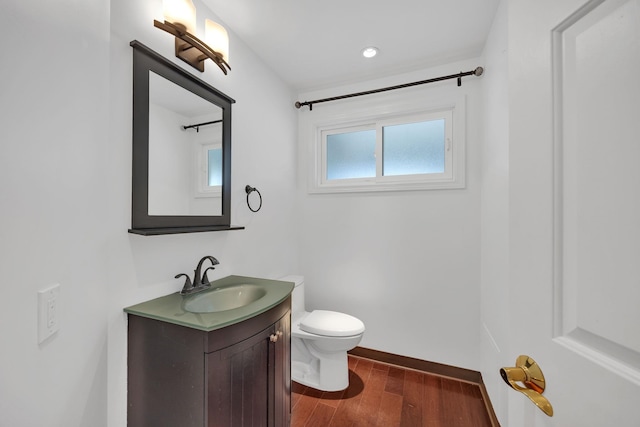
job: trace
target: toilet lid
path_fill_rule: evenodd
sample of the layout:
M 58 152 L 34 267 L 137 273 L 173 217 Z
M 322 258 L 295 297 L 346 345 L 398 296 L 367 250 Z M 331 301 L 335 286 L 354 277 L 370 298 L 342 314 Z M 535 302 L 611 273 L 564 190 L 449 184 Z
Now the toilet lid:
M 300 329 L 306 332 L 319 335 L 328 336 L 340 337 L 357 335 L 363 333 L 365 329 L 363 322 L 355 317 L 342 313 L 323 310 L 314 310 L 301 321 L 300 325 Z

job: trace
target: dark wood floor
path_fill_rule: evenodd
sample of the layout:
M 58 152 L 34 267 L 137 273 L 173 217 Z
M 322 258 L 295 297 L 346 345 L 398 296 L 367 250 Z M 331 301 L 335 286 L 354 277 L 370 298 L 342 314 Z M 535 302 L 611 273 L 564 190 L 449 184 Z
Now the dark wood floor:
M 330 427 L 372 426 L 389 427 L 401 426 L 440 427 L 491 427 L 491 422 L 478 385 L 383 363 L 349 355 L 350 385 L 346 390 L 338 392 L 322 392 L 293 382 L 291 427 L 315 426 Z

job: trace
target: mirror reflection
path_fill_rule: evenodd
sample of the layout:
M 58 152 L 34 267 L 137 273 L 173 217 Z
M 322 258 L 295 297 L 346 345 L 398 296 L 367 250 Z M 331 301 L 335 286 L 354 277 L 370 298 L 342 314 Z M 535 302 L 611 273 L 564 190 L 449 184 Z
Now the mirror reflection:
M 148 216 L 183 215 L 222 215 L 222 109 L 188 90 L 177 85 L 152 71 L 149 71 L 149 173 Z

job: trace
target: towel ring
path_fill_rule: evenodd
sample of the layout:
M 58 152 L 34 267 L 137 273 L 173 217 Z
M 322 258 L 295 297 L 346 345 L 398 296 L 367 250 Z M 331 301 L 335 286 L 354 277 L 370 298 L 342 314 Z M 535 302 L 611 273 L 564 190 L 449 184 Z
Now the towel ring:
M 249 185 L 245 185 L 245 189 L 247 196 L 247 204 L 249 208 L 252 212 L 257 212 L 261 209 L 262 205 L 262 198 L 261 194 L 258 189 Z M 254 191 L 258 193 L 259 198 L 260 202 L 258 208 L 254 210 L 251 206 L 249 199 L 250 194 Z

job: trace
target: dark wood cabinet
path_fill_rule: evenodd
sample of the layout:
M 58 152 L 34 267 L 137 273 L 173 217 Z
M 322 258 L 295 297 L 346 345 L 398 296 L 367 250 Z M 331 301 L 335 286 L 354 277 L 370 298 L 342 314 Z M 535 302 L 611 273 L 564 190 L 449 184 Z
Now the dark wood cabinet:
M 274 427 L 289 426 L 291 413 L 290 344 L 290 297 L 267 312 L 236 324 L 208 332 L 129 314 L 128 359 L 128 427 L 215 427 L 257 426 Z

